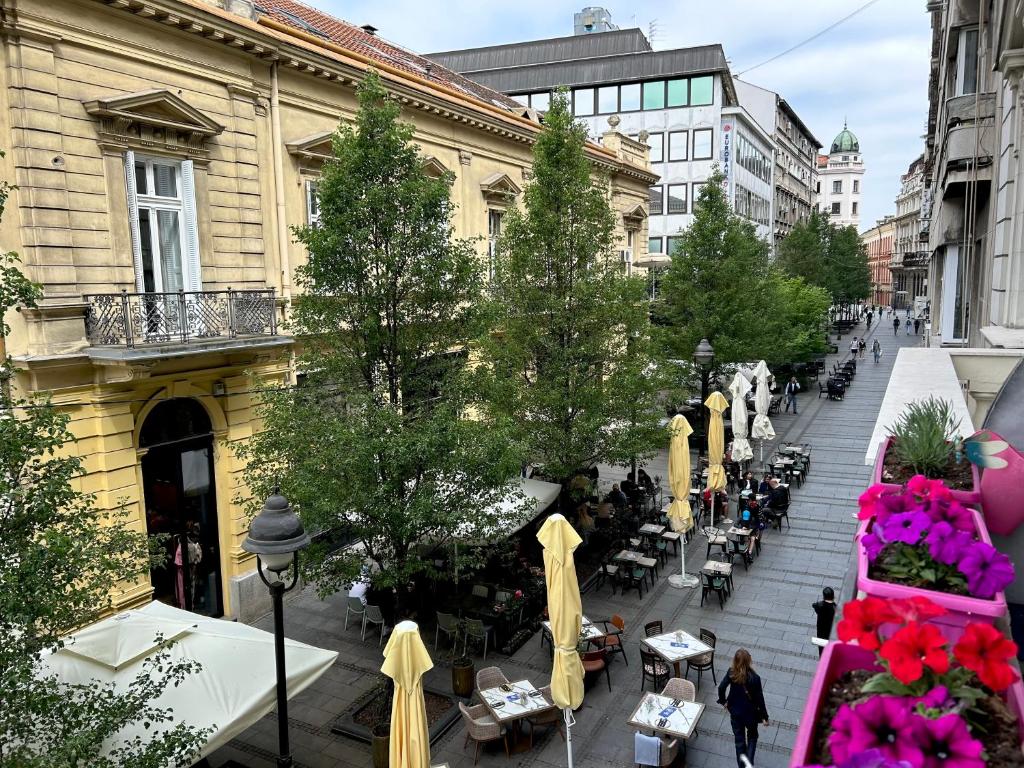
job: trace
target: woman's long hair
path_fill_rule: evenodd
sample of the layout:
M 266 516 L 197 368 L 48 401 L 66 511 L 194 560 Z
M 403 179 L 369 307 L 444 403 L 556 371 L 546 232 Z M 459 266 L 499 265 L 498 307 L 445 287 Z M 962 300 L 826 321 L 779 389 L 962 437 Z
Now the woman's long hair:
M 752 659 L 750 653 L 745 649 L 740 648 L 735 653 L 729 673 L 731 682 L 737 684 L 744 685 L 748 680 L 749 676 L 752 672 Z

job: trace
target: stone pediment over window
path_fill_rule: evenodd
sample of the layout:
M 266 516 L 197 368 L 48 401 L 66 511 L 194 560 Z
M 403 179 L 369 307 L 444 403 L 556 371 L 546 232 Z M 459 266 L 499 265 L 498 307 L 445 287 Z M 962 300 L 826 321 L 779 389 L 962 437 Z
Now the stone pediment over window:
M 151 90 L 84 102 L 85 112 L 100 119 L 100 141 L 122 148 L 143 149 L 156 149 L 204 158 L 208 153 L 208 140 L 224 131 L 224 127 L 168 90 Z
M 520 194 L 522 190 L 507 174 L 499 172 L 486 177 L 481 183 L 481 192 L 489 205 L 509 205 L 511 200 Z
M 299 160 L 300 164 L 315 166 L 334 158 L 332 144 L 334 131 L 322 131 L 285 144 L 287 151 Z
M 427 156 L 423 158 L 421 165 L 424 171 L 427 175 L 436 178 L 441 178 L 451 173 L 450 169 L 434 156 Z
M 642 205 L 638 204 L 622 214 L 624 225 L 627 229 L 637 229 L 641 227 L 644 221 L 648 216 L 647 212 Z

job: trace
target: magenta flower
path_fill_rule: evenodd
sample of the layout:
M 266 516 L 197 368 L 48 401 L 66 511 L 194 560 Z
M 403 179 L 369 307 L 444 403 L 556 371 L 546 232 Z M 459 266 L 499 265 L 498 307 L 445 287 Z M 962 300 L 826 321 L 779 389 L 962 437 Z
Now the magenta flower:
M 858 498 L 859 509 L 858 518 L 864 520 L 870 519 L 878 514 L 882 495 L 886 489 L 882 484 L 875 484 L 870 487 L 861 494 Z
M 918 543 L 923 535 L 927 532 L 931 524 L 931 520 L 924 512 L 903 512 L 892 515 L 883 527 L 883 537 L 890 542 L 899 542 L 914 545 Z
M 935 522 L 943 521 L 948 523 L 955 529 L 973 534 L 975 529 L 973 517 L 969 509 L 955 501 L 933 499 L 929 501 L 925 509 L 930 519 Z
M 916 718 L 914 725 L 916 740 L 919 744 L 924 757 L 923 762 L 917 764 L 924 768 L 983 768 L 985 763 L 981 756 L 983 745 L 977 740 L 972 738 L 963 719 L 957 714 L 948 714 L 935 719 Z
M 932 558 L 938 562 L 947 565 L 953 565 L 962 557 L 974 541 L 971 535 L 963 531 L 954 530 L 953 526 L 947 522 L 943 521 L 934 523 L 925 540 Z
M 956 566 L 967 578 L 968 588 L 973 596 L 984 598 L 990 598 L 1010 584 L 1014 577 L 1014 568 L 1009 558 L 991 545 L 981 541 L 975 541 L 963 552 Z
M 920 765 L 923 754 L 915 739 L 914 721 L 921 719 L 910 711 L 908 698 L 878 695 L 861 702 L 854 707 L 844 704 L 839 710 L 832 723 L 833 732 L 829 735 L 829 747 L 837 764 L 841 764 L 868 750 L 876 749 L 888 760 L 905 760 L 914 765 Z
M 942 710 L 953 706 L 956 702 L 951 697 L 948 690 L 949 689 L 941 685 L 934 688 L 923 696 L 914 698 L 911 703 L 912 709 L 916 709 L 919 704 L 923 705 L 925 709 L 935 709 Z
M 908 492 L 920 498 L 928 496 L 931 489 L 931 482 L 923 475 L 914 475 L 906 484 L 906 488 Z
M 870 562 L 875 561 L 886 544 L 880 537 L 873 532 L 865 534 L 860 541 L 864 547 L 865 551 Z

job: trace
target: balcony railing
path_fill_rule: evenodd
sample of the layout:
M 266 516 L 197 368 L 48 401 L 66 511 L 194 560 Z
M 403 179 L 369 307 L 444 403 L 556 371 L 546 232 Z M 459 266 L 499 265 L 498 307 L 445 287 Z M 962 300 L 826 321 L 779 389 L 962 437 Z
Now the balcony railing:
M 193 340 L 228 339 L 244 336 L 275 336 L 277 331 L 274 289 L 229 291 L 178 292 L 174 293 L 128 293 L 87 295 L 86 334 L 91 345 L 123 345 L 129 347 L 149 344 L 186 343 Z

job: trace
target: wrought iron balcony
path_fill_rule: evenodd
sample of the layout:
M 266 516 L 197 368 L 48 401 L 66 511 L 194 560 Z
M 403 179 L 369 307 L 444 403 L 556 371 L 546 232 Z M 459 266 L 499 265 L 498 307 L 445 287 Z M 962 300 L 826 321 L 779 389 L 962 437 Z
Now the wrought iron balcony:
M 229 291 L 180 292 L 172 293 L 133 293 L 99 294 L 83 296 L 87 304 L 86 319 L 86 335 L 91 345 L 122 345 L 128 347 L 153 344 L 184 344 L 191 341 L 225 339 L 253 336 L 274 336 L 278 333 L 274 289 Z

